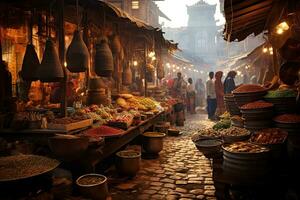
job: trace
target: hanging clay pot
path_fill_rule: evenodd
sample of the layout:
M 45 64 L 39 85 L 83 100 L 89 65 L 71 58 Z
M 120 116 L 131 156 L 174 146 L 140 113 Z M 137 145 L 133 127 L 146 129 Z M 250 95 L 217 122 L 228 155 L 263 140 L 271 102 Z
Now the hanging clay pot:
M 119 55 L 121 52 L 122 47 L 119 35 L 114 35 L 111 43 L 111 49 L 113 54 L 115 55 Z
M 128 85 L 132 84 L 132 73 L 131 69 L 129 65 L 127 65 L 124 70 L 123 73 L 123 77 L 122 84 L 124 85 Z
M 76 73 L 80 72 L 84 72 L 87 70 L 89 61 L 89 52 L 87 47 L 83 41 L 81 32 L 79 30 L 75 30 L 74 33 L 72 41 L 68 48 L 66 53 L 66 57 L 67 67 L 70 72 Z
M 61 81 L 64 77 L 64 72 L 57 53 L 55 47 L 54 43 L 50 40 L 52 39 L 48 39 L 46 42 L 45 49 L 42 61 L 38 71 L 39 80 L 42 82 L 57 82 Z
M 110 47 L 109 47 L 107 39 L 102 39 L 99 44 L 96 44 L 96 50 L 95 57 L 94 62 L 95 60 L 95 66 L 94 66 L 96 74 L 100 76 L 107 77 L 111 77 L 114 68 L 113 61 L 113 56 Z
M 40 64 L 35 48 L 33 44 L 28 44 L 26 48 L 25 54 L 23 60 L 21 73 L 22 77 L 25 81 L 34 81 L 38 80 L 38 71 Z

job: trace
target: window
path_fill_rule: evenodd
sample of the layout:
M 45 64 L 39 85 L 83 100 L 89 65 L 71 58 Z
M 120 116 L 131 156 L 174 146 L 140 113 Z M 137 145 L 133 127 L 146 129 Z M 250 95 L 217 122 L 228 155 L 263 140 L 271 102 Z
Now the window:
M 132 9 L 139 9 L 139 1 L 137 0 L 132 0 Z

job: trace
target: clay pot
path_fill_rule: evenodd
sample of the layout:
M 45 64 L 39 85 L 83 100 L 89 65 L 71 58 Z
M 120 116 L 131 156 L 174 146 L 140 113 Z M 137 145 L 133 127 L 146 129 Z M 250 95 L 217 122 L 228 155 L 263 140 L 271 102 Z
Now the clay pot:
M 123 75 L 122 84 L 124 85 L 128 85 L 132 84 L 132 72 L 130 66 L 126 66 L 124 72 L 123 70 Z

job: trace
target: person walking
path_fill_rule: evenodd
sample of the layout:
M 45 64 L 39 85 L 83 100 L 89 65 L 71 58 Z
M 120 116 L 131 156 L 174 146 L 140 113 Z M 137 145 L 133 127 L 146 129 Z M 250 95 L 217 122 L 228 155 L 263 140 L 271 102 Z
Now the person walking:
M 198 106 L 202 107 L 204 106 L 205 92 L 205 86 L 202 80 L 202 79 L 199 78 L 196 83 L 195 85 L 196 95 L 196 107 Z
M 226 79 L 225 77 L 224 86 L 224 94 L 228 94 L 232 93 L 232 92 L 236 87 L 234 79 L 236 77 L 237 73 L 235 71 L 232 71 L 228 72 Z
M 192 78 L 188 78 L 187 95 L 187 110 L 191 113 L 189 114 L 193 114 L 197 113 L 195 111 L 195 98 L 196 96 L 195 89 Z
M 206 83 L 207 101 L 207 105 L 208 119 L 214 120 L 215 118 L 215 114 L 217 103 L 216 98 L 215 85 L 213 80 L 214 76 L 214 72 L 209 72 L 209 79 Z
M 215 75 L 215 84 L 216 98 L 217 104 L 216 115 L 218 116 L 222 115 L 225 111 L 224 98 L 224 86 L 222 82 L 223 71 L 217 71 Z

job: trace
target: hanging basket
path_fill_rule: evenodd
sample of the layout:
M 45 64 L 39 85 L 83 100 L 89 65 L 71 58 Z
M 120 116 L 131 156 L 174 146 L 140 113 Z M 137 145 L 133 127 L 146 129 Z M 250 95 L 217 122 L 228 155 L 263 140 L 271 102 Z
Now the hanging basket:
M 54 43 L 50 40 L 52 39 L 48 39 L 46 42 L 45 49 L 42 61 L 38 71 L 39 80 L 42 82 L 57 82 L 61 81 L 64 77 L 64 72 L 57 53 L 55 47 Z
M 26 48 L 25 54 L 23 60 L 21 73 L 22 77 L 25 81 L 34 81 L 38 80 L 38 72 L 40 64 L 34 45 L 30 44 L 28 44 Z
M 84 42 L 82 38 L 82 35 L 79 30 L 75 30 L 72 41 L 67 50 L 66 56 L 67 66 L 68 70 L 73 73 L 84 72 L 87 70 L 89 61 L 89 52 L 87 47 Z
M 113 68 L 114 68 L 113 61 L 113 56 L 110 48 L 108 44 L 107 39 L 102 39 L 99 44 L 96 44 L 95 62 L 95 71 L 97 75 L 105 77 L 110 77 L 112 76 Z

